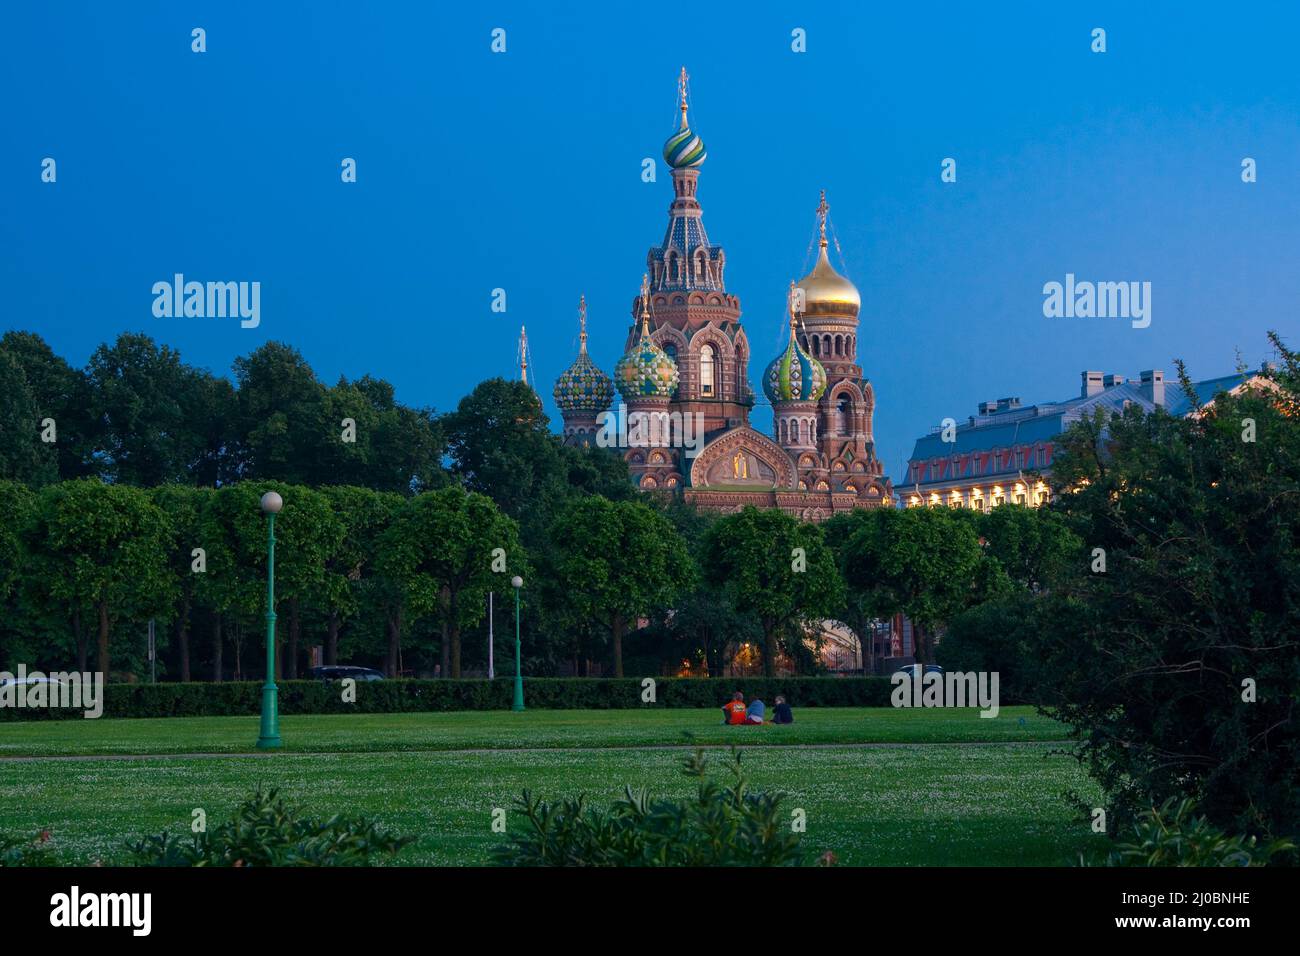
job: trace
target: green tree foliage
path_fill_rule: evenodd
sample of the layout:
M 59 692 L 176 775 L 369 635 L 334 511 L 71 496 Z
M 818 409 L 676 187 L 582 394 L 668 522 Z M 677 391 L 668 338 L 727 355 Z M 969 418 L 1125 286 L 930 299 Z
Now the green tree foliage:
M 671 522 L 649 505 L 639 501 L 612 502 L 595 496 L 574 501 L 555 518 L 550 534 L 556 554 L 552 580 L 579 620 L 603 622 L 608 628 L 616 677 L 623 677 L 623 638 L 629 624 L 637 619 L 663 613 L 695 580 L 693 561 Z
M 338 664 L 338 641 L 342 626 L 363 608 L 368 586 L 373 585 L 379 554 L 379 537 L 390 525 L 401 508 L 403 499 L 395 493 L 374 491 L 368 488 L 348 486 L 328 486 L 319 490 L 329 504 L 342 532 L 340 542 L 324 563 L 322 579 L 314 604 L 326 617 L 325 664 Z
M 211 437 L 205 428 L 207 416 L 214 414 L 228 421 L 228 411 L 211 407 L 217 396 L 209 375 L 182 364 L 179 353 L 165 345 L 160 347 L 145 334 L 122 334 L 113 345 L 102 345 L 91 355 L 88 370 L 92 414 L 96 420 L 103 475 L 117 483 L 147 486 L 192 481 L 199 472 L 212 470 L 211 457 L 220 455 L 221 448 L 210 448 Z
M 752 791 L 742 770 L 740 754 L 734 750 L 728 767 L 732 780 L 726 784 L 707 778 L 707 760 L 702 750 L 686 760 L 684 773 L 700 780 L 695 798 L 682 800 L 654 799 L 647 790 L 628 788 L 608 813 L 587 806 L 585 795 L 551 804 L 536 798 L 526 790 L 516 802 L 517 812 L 527 823 L 511 833 L 511 841 L 492 850 L 496 865 L 525 867 L 692 866 L 799 866 L 806 862 L 801 833 L 792 831 L 783 794 Z
M 379 541 L 381 574 L 396 585 L 395 610 L 410 618 L 438 612 L 446 626 L 444 659 L 448 661 L 450 677 L 459 677 L 461 661 L 460 630 L 481 620 L 486 612 L 486 592 L 507 590 L 510 576 L 526 573 L 525 556 L 518 540 L 518 525 L 487 497 L 455 486 L 418 495 L 405 503 Z M 400 619 L 396 628 L 390 630 L 389 673 L 396 674 Z
M 104 484 L 97 479 L 81 479 L 48 486 L 40 493 L 33 522 L 27 527 L 27 548 L 47 556 L 42 569 L 51 576 L 48 583 L 53 598 L 91 610 L 98 620 L 98 669 L 106 675 L 110 672 L 110 632 L 114 621 L 145 618 L 165 611 L 173 602 L 176 585 L 166 566 L 171 529 L 167 515 L 139 489 Z
M 331 482 L 405 494 L 440 487 L 447 480 L 440 463 L 446 447 L 441 422 L 430 410 L 408 408 L 397 403 L 392 385 L 380 379 L 365 376 L 353 382 L 342 379 L 327 394 L 329 428 L 320 438 L 319 474 L 329 475 Z M 350 441 L 342 441 L 346 420 L 350 421 Z
M 320 450 L 325 435 L 339 436 L 339 429 L 330 421 L 326 390 L 301 354 L 285 343 L 268 342 L 249 355 L 235 359 L 234 368 L 238 385 L 239 432 L 243 437 L 243 475 L 248 478 L 275 479 L 291 483 L 308 484 L 319 477 Z
M 910 618 L 914 628 L 916 660 L 929 663 L 932 659 L 934 630 L 977 599 L 980 593 L 982 555 L 973 515 L 966 511 L 944 508 L 912 508 L 904 510 L 876 509 L 866 513 L 844 548 L 847 586 L 863 594 L 874 593 L 864 600 L 882 617 L 900 611 Z
M 792 626 L 832 616 L 838 606 L 842 584 L 834 558 L 817 526 L 800 522 L 782 512 L 747 507 L 739 513 L 721 518 L 707 530 L 703 551 L 706 580 L 716 588 L 726 589 L 736 610 L 755 617 L 763 633 L 763 660 L 765 676 L 774 676 L 780 636 L 792 633 Z
M 178 654 L 179 680 L 187 682 L 191 680 L 190 628 L 197 584 L 200 574 L 194 571 L 195 549 L 202 547 L 202 515 L 212 491 L 173 483 L 152 489 L 150 495 L 154 503 L 168 516 L 169 536 L 167 543 L 167 568 L 175 584 L 175 602 L 166 619 L 170 620 Z
M 1056 578 L 1038 616 L 1039 697 L 1053 713 L 1082 731 L 1082 758 L 1124 818 L 1175 795 L 1193 797 L 1210 822 L 1232 832 L 1281 837 L 1300 833 L 1300 724 L 1296 721 L 1300 661 L 1300 363 L 1275 340 L 1284 361 L 1272 387 L 1219 398 L 1188 419 L 1130 409 L 1119 418 L 1085 420 L 1068 432 L 1054 466 L 1055 508 L 1083 543 L 1084 553 Z
M 91 409 L 90 388 L 87 376 L 56 355 L 40 336 L 31 332 L 9 331 L 0 340 L 0 351 L 8 355 L 21 368 L 25 382 L 35 404 L 36 416 L 30 431 L 24 426 L 19 433 L 31 435 L 33 442 L 40 442 L 35 425 L 46 418 L 55 419 L 58 439 L 52 448 L 57 460 L 57 477 L 67 479 L 97 474 L 98 468 L 94 453 L 98 438 L 98 428 Z M 41 472 L 41 481 L 49 477 Z
M 54 446 L 38 440 L 41 417 L 37 402 L 28 385 L 22 368 L 12 355 L 0 347 L 0 479 L 21 481 L 36 485 L 45 484 L 58 479 L 58 462 Z

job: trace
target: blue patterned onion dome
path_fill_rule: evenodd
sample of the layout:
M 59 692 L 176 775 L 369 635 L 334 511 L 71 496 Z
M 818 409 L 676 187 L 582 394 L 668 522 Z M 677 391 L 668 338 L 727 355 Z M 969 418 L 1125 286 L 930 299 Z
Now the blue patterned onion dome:
M 553 392 L 557 407 L 563 412 L 586 411 L 601 411 L 609 408 L 613 399 L 614 391 L 611 379 L 592 362 L 584 349 L 573 364 L 558 377 Z
M 587 350 L 586 309 L 585 296 L 581 296 L 579 305 L 580 327 L 580 344 L 579 355 L 573 364 L 558 377 L 552 393 L 561 412 L 602 411 L 609 407 L 613 399 L 613 386 L 610 378 L 590 360 Z
M 818 360 L 810 356 L 797 342 L 794 328 L 792 324 L 789 342 L 784 353 L 771 362 L 765 371 L 762 382 L 765 394 L 773 403 L 792 402 L 816 402 L 823 394 L 827 386 L 827 376 L 824 368 Z

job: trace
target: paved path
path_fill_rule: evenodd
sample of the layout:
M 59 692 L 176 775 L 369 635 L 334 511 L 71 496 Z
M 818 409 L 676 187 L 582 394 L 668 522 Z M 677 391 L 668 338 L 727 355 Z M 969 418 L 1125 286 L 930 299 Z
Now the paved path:
M 610 746 L 431 749 L 410 750 L 390 749 L 363 751 L 301 751 L 291 750 L 269 751 L 75 755 L 22 756 L 0 756 L 0 764 L 6 763 L 55 761 L 66 762 L 229 759 L 242 758 L 374 756 L 392 754 L 415 755 L 478 755 L 663 750 L 668 751 L 727 750 L 732 744 L 644 744 Z M 743 747 L 748 751 L 799 749 L 804 750 L 865 749 L 899 749 L 917 747 L 1069 746 L 1069 740 L 1044 741 L 1040 740 L 1018 741 L 1000 741 L 894 742 L 782 744 L 750 744 Z

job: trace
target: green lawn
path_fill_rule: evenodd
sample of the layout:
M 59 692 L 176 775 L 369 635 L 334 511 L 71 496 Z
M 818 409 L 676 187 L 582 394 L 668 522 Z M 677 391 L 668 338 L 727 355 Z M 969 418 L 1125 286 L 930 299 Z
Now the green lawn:
M 241 757 L 257 730 L 256 718 L 180 718 L 168 720 L 62 721 L 0 724 L 0 745 L 5 753 L 40 754 L 230 752 L 230 756 L 136 759 L 0 760 L 0 833 L 25 834 L 49 828 L 57 851 L 69 864 L 121 860 L 123 841 L 165 829 L 186 832 L 195 807 L 220 820 L 257 785 L 274 785 L 316 813 L 363 812 L 418 840 L 395 860 L 401 864 L 481 864 L 502 836 L 490 831 L 492 809 L 508 808 L 523 787 L 550 798 L 586 792 L 595 803 L 607 804 L 628 784 L 668 795 L 690 793 L 695 783 L 679 774 L 683 751 L 669 748 L 688 729 L 702 742 L 745 744 L 744 760 L 753 786 L 787 792 L 787 808 L 807 811 L 807 847 L 817 853 L 830 849 L 847 865 L 1054 865 L 1066 863 L 1093 837 L 1061 795 L 1073 789 L 1093 800 L 1097 791 L 1070 756 L 1041 741 L 1062 739 L 1062 727 L 1024 711 L 1006 709 L 997 719 L 980 719 L 974 711 L 803 709 L 792 727 L 726 728 L 713 724 L 710 711 L 553 711 L 292 717 L 281 720 L 285 741 L 299 752 Z
M 400 751 L 580 747 L 642 747 L 684 744 L 686 732 L 702 745 L 740 743 L 747 747 L 802 744 L 1009 742 L 1064 740 L 1068 729 L 1023 707 L 1007 707 L 995 718 L 980 718 L 974 709 L 806 708 L 798 711 L 793 726 L 723 727 L 719 711 L 694 709 L 626 710 L 533 710 L 518 714 L 496 711 L 425 713 L 286 716 L 280 718 L 284 750 L 305 752 Z M 0 756 L 228 753 L 252 751 L 258 734 L 258 717 L 200 717 L 179 719 L 51 720 L 0 723 Z

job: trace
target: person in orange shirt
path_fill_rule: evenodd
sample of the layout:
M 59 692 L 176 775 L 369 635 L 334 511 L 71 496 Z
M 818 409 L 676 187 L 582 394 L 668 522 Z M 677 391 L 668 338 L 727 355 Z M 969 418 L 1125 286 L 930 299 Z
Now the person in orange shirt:
M 740 725 L 745 723 L 747 710 L 742 693 L 738 691 L 733 694 L 732 700 L 723 706 L 724 723 L 731 725 Z

